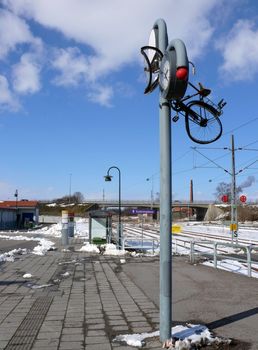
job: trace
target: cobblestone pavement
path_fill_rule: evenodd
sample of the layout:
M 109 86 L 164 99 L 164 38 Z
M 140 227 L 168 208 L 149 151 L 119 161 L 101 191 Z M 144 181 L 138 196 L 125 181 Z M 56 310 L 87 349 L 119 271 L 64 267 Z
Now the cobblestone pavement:
M 0 268 L 0 349 L 21 349 L 26 350 L 33 349 L 37 350 L 44 349 L 52 350 L 57 349 L 118 350 L 128 350 L 136 348 L 122 344 L 112 342 L 116 335 L 157 331 L 159 319 L 158 308 L 145 294 L 120 268 L 120 258 L 80 252 L 63 252 L 59 249 L 49 252 L 44 256 L 28 255 L 20 256 L 16 261 L 1 263 Z M 151 338 L 146 340 L 145 349 L 162 349 L 158 338 Z M 32 273 L 32 278 L 23 279 L 25 273 Z

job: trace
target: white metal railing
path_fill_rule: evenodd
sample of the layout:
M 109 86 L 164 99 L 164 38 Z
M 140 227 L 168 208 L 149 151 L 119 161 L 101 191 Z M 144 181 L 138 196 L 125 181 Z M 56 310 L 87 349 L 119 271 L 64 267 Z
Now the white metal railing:
M 155 250 L 159 248 L 159 240 L 155 239 L 149 239 L 151 238 L 145 239 L 140 239 L 128 238 L 124 238 L 123 241 L 123 248 L 124 250 L 128 249 L 143 250 L 151 250 L 154 256 Z
M 213 256 L 214 266 L 216 268 L 217 268 L 217 264 L 218 258 L 225 258 L 225 255 L 218 254 L 218 247 L 230 247 L 236 249 L 242 249 L 246 251 L 246 259 L 242 259 L 239 257 L 231 256 L 235 254 L 233 253 L 227 253 L 227 257 L 228 255 L 232 261 L 233 260 L 240 262 L 243 262 L 247 264 L 248 273 L 248 277 L 252 277 L 252 267 L 251 252 L 255 250 L 257 251 L 258 249 L 258 245 L 252 245 L 254 244 L 246 245 L 233 243 L 229 243 L 217 242 L 205 240 L 191 240 L 190 243 L 190 262 L 193 263 L 195 262 L 195 256 L 197 253 L 200 257 L 200 255 Z M 210 245 L 213 249 L 213 253 L 203 252 L 195 250 L 195 246 L 199 246 L 205 244 Z

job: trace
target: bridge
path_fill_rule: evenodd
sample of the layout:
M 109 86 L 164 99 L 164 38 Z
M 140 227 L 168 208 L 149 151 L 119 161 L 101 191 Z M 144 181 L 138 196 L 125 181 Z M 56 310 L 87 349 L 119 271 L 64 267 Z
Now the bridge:
M 194 209 L 196 212 L 196 220 L 203 220 L 210 204 L 213 204 L 210 202 L 190 202 L 176 201 L 172 201 L 172 208 L 181 208 Z M 134 209 L 155 209 L 159 211 L 160 204 L 158 200 L 153 202 L 146 200 L 121 200 L 121 208 L 124 210 L 131 208 Z M 118 209 L 119 204 L 118 200 L 88 200 L 84 203 L 95 205 L 99 207 L 109 208 L 114 210 Z

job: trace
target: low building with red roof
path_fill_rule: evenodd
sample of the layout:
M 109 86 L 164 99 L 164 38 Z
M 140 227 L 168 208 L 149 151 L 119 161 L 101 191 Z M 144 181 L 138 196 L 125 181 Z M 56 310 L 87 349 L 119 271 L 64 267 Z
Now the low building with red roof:
M 33 226 L 34 224 L 38 224 L 39 212 L 38 201 L 23 200 L 17 200 L 12 201 L 0 201 L 0 229 L 21 229 Z

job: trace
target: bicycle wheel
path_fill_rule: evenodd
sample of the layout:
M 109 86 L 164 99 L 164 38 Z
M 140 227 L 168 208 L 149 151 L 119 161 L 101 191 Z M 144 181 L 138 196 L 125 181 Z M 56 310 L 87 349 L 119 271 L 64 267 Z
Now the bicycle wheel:
M 187 133 L 191 140 L 197 143 L 202 144 L 208 144 L 213 142 L 219 139 L 222 133 L 222 124 L 218 116 L 219 115 L 216 109 L 212 106 L 202 101 L 196 100 L 197 101 L 192 101 L 187 104 L 187 110 L 185 114 L 185 124 Z

